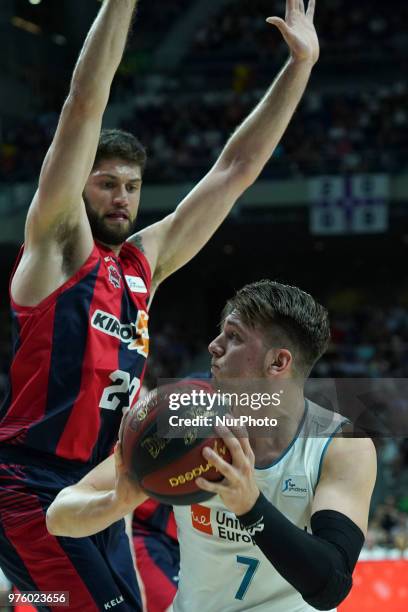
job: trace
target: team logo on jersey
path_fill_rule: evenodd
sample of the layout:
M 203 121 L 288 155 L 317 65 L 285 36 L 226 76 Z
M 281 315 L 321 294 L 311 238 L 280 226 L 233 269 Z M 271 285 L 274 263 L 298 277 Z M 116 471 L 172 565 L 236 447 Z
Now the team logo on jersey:
M 111 264 L 111 265 L 108 266 L 109 278 L 109 282 L 116 288 L 120 288 L 121 286 L 121 277 L 119 272 L 115 266 Z
M 213 532 L 211 524 L 211 509 L 207 507 L 203 506 L 199 504 L 195 504 L 191 506 L 191 516 L 192 524 L 193 528 L 206 534 L 213 535 Z
M 135 276 L 125 275 L 125 278 L 128 286 L 131 292 L 138 293 L 142 293 L 146 294 L 147 293 L 147 289 L 145 284 L 142 278 L 140 277 Z
M 196 530 L 226 542 L 237 543 L 237 542 L 256 545 L 251 535 L 243 526 L 234 514 L 223 509 L 214 509 L 198 504 L 191 505 L 191 519 L 193 528 Z M 252 526 L 254 529 L 253 534 L 257 531 L 262 531 L 264 525 L 258 524 Z
M 149 339 L 147 323 L 148 323 L 148 314 L 144 311 L 139 311 L 137 318 L 136 323 L 122 324 L 117 317 L 111 314 L 100 310 L 96 310 L 93 315 L 91 321 L 91 326 L 103 333 L 114 337 L 127 344 L 129 350 L 135 350 L 140 354 L 147 358 L 149 346 Z
M 306 497 L 308 491 L 307 484 L 307 480 L 305 476 L 295 475 L 297 476 L 290 476 L 282 481 L 281 493 L 286 496 L 293 497 Z

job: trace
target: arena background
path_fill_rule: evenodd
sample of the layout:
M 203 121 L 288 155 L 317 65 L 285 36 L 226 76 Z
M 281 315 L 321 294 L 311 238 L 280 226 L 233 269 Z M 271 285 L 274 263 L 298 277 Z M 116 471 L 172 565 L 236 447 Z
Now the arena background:
M 152 352 L 148 372 L 151 385 L 158 377 L 171 377 L 208 368 L 206 345 L 216 332 L 220 308 L 233 291 L 249 281 L 268 277 L 295 284 L 315 294 L 331 311 L 333 341 L 328 352 L 315 369 L 314 376 L 375 377 L 406 377 L 408 372 L 408 279 L 406 268 L 408 253 L 408 53 L 408 5 L 400 0 L 390 6 L 366 0 L 354 3 L 337 0 L 318 1 L 316 20 L 322 51 L 304 99 L 280 146 L 255 186 L 251 188 L 203 251 L 189 264 L 162 285 L 151 309 Z M 166 214 L 210 167 L 230 133 L 260 97 L 285 59 L 286 50 L 277 31 L 265 24 L 265 16 L 283 13 L 282 0 L 142 0 L 134 32 L 115 82 L 104 126 L 129 128 L 146 144 L 150 158 L 145 178 L 139 219 L 141 228 Z M 4 393 L 10 352 L 7 280 L 23 237 L 24 220 L 42 161 L 54 131 L 78 51 L 99 4 L 96 0 L 2 0 L 0 10 L 0 91 L 0 236 L 1 294 L 0 393 Z M 408 610 L 408 439 L 392 437 L 377 440 L 379 474 L 373 500 L 368 539 L 356 571 L 354 589 L 341 611 Z

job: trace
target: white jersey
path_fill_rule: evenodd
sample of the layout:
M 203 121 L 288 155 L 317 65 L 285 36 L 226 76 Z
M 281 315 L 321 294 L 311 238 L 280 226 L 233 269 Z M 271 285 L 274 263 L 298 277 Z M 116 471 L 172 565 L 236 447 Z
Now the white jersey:
M 226 509 L 218 495 L 206 502 L 189 506 L 178 506 L 174 508 L 180 546 L 181 561 L 179 587 L 173 605 L 173 612 L 236 612 L 254 610 L 258 612 L 305 612 L 316 610 L 305 602 L 301 596 L 275 569 L 239 522 L 235 515 Z M 313 497 L 319 478 L 322 460 L 332 437 L 347 420 L 307 400 L 304 415 L 296 436 L 288 448 L 271 466 L 261 469 L 255 469 L 255 477 L 259 488 L 270 502 L 298 527 L 309 530 Z

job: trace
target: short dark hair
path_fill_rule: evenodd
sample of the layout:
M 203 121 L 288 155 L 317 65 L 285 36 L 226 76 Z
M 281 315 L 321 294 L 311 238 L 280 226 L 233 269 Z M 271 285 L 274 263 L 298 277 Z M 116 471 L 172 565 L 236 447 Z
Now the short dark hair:
M 95 168 L 102 160 L 118 157 L 128 162 L 138 165 L 141 169 L 142 175 L 146 165 L 147 157 L 145 148 L 133 134 L 117 129 L 102 129 L 93 167 Z
M 234 311 L 238 313 L 244 324 L 251 328 L 260 327 L 265 333 L 265 344 L 270 346 L 274 345 L 290 350 L 294 359 L 294 371 L 303 377 L 308 376 L 314 364 L 326 350 L 330 339 L 330 328 L 327 310 L 314 299 L 311 295 L 296 287 L 269 280 L 261 280 L 244 286 L 227 302 L 222 314 L 223 320 Z

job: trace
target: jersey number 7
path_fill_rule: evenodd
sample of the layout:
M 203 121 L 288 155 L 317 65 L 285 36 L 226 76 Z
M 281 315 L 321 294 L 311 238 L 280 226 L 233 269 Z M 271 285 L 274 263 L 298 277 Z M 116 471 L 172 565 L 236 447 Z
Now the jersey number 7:
M 244 576 L 237 592 L 234 599 L 243 600 L 253 578 L 255 573 L 259 567 L 260 561 L 257 559 L 237 555 L 237 562 L 248 566 L 248 568 L 244 575 Z

